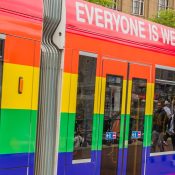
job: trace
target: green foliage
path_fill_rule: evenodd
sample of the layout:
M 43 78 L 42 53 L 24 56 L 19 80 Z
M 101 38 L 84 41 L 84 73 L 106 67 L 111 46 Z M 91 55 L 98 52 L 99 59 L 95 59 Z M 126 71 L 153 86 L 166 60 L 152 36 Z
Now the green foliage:
M 161 10 L 158 15 L 154 18 L 150 19 L 151 21 L 161 24 L 171 27 L 175 28 L 175 11 L 171 9 L 167 9 L 169 10 Z
M 85 0 L 99 5 L 100 5 L 111 8 L 115 5 L 115 1 L 114 3 L 113 0 Z

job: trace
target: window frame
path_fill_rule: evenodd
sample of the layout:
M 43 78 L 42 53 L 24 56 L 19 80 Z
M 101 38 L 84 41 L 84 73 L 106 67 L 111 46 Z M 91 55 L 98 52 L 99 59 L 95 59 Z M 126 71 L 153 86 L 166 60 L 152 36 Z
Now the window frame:
M 132 14 L 135 15 L 140 16 L 144 16 L 144 5 L 145 1 L 143 0 L 133 0 L 132 3 Z M 136 4 L 138 3 L 138 7 L 137 5 L 135 7 L 135 3 Z
M 175 151 L 167 151 L 163 152 L 157 152 L 151 153 L 150 151 L 150 156 L 152 157 L 156 156 L 167 155 L 175 154 Z M 155 65 L 155 77 L 156 75 L 156 69 L 161 69 L 171 71 L 175 71 L 175 68 L 173 67 L 159 65 Z M 170 85 L 174 85 L 175 87 L 175 82 L 166 80 L 156 79 L 156 76 L 155 78 L 155 85 L 156 87 L 156 83 L 165 83 L 165 84 L 169 83 Z M 155 89 L 154 92 L 155 94 Z
M 98 67 L 97 64 L 98 54 L 90 52 L 83 51 L 79 51 L 78 57 L 79 55 L 78 62 L 78 72 L 79 70 L 80 58 L 81 56 L 85 56 L 90 57 L 96 59 L 96 72 Z M 87 163 L 91 163 L 93 160 L 93 158 L 91 154 L 90 158 L 76 159 L 75 160 L 73 156 L 72 159 L 72 164 Z M 95 88 L 94 91 L 94 99 L 93 103 L 95 103 L 96 98 L 95 95 Z M 94 123 L 93 122 L 93 117 L 92 120 L 92 133 L 93 133 L 93 127 Z M 96 73 L 95 75 L 95 80 L 94 89 L 96 85 Z M 76 97 L 76 109 L 77 107 L 77 95 Z M 91 142 L 93 138 L 93 134 L 92 134 L 91 138 Z M 92 151 L 92 143 L 91 146 L 89 147 L 91 147 L 90 151 Z M 75 145 L 72 147 L 74 147 L 73 152 L 75 151 Z M 94 109 L 93 110 L 93 116 L 94 114 Z M 78 89 L 78 85 L 77 83 L 77 87 Z M 94 104 L 93 104 L 93 108 L 94 108 Z M 75 120 L 76 122 L 76 118 L 75 116 Z M 74 127 L 74 131 L 75 133 L 75 129 Z M 74 133 L 74 137 L 75 139 L 75 135 Z M 77 114 L 77 109 L 76 112 Z
M 0 64 L 3 64 L 1 65 L 0 74 L 0 88 L 1 86 L 0 90 L 1 88 L 0 93 L 0 110 L 1 108 L 2 93 L 2 88 L 3 84 L 2 86 L 3 80 L 3 74 L 4 60 L 5 45 L 6 34 L 5 36 L 5 34 L 1 34 L 0 32 L 0 40 L 2 40 L 2 48 L 1 47 L 0 49 L 2 49 L 2 56 L 1 54 L 0 57 Z M 1 119 L 1 115 L 0 117 Z
M 165 10 L 169 9 L 169 0 L 158 0 L 158 11 Z M 163 2 L 163 3 L 162 4 L 162 2 Z
M 2 55 L 0 55 L 0 61 L 3 61 L 4 59 L 4 51 L 5 43 L 6 35 L 0 33 L 0 40 L 4 41 L 3 42 L 2 49 Z M 0 47 L 0 49 L 1 49 L 1 48 Z M 2 57 L 2 58 L 1 59 L 1 57 Z

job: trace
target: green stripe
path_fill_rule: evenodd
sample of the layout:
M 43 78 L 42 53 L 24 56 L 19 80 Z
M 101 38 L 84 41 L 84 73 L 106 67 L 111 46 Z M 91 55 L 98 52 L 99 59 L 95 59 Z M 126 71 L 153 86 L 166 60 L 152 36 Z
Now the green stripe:
M 98 125 L 95 127 L 97 128 L 99 127 L 98 131 L 100 131 L 96 134 L 98 135 L 98 139 L 97 137 L 98 141 L 97 150 L 102 150 L 102 143 L 103 131 L 104 119 L 104 115 L 103 114 L 99 115 L 100 117 L 99 125 L 97 122 Z M 120 131 L 120 135 L 119 148 L 123 148 L 123 144 L 124 134 L 125 133 L 124 130 L 124 119 L 125 115 L 123 113 L 121 116 Z
M 97 150 L 102 150 L 102 142 L 103 132 L 104 118 L 104 114 L 100 114 L 102 115 L 99 115 L 99 126 L 96 127 L 99 127 L 98 132 L 98 139 L 97 146 Z
M 35 152 L 36 140 L 37 125 L 37 111 L 32 110 L 31 113 L 31 131 L 30 129 L 31 134 L 29 135 L 31 135 L 30 142 L 30 148 L 29 152 L 33 152 L 31 153 Z
M 145 131 L 146 135 L 145 139 L 146 138 L 147 138 L 147 142 L 144 143 L 144 145 L 145 147 L 150 146 L 151 146 L 152 138 L 152 115 L 145 116 L 147 117 L 147 121 L 146 119 L 147 123 L 147 131 Z
M 151 142 L 152 128 L 152 116 L 150 115 L 145 115 L 144 126 L 144 139 L 143 146 L 145 147 L 150 146 Z
M 75 121 L 75 114 L 71 113 L 61 113 L 60 124 L 60 133 L 59 148 L 59 152 L 73 152 L 74 148 L 74 139 Z M 100 131 L 102 131 L 102 126 L 100 123 L 100 119 L 99 121 L 100 116 L 104 116 L 102 115 L 94 114 L 93 118 L 92 127 L 92 142 L 91 149 L 93 150 L 97 150 L 99 138 L 99 128 L 101 128 Z M 101 143 L 101 140 L 100 141 Z
M 129 128 L 130 124 L 130 115 L 129 114 L 125 115 L 126 117 L 126 125 L 125 129 L 126 127 L 125 132 L 125 137 L 124 144 L 124 148 L 128 148 L 128 144 L 129 132 L 130 126 Z
M 125 133 L 124 130 L 124 125 L 125 115 L 123 114 L 121 114 L 120 127 L 120 137 L 119 144 L 119 148 L 123 148 L 124 134 Z
M 74 136 L 75 122 L 75 114 L 69 114 L 68 126 L 68 130 L 67 143 L 67 152 L 73 152 L 74 146 Z
M 60 120 L 60 135 L 59 146 L 58 151 L 61 152 L 66 152 L 66 145 L 68 144 L 66 144 L 68 132 L 68 115 L 69 117 L 68 113 L 61 113 Z
M 74 148 L 74 140 L 75 120 L 75 114 L 71 113 L 71 114 L 66 113 L 62 113 L 61 115 L 60 126 L 60 135 L 59 148 L 59 152 L 73 152 Z M 92 143 L 91 150 L 101 150 L 102 148 L 103 127 L 104 121 L 104 115 L 102 114 L 94 114 L 93 119 L 92 138 Z M 123 148 L 123 143 L 125 143 L 124 148 L 128 148 L 129 130 L 130 130 L 129 125 L 130 127 L 130 115 L 126 115 L 122 114 L 121 116 L 120 131 L 120 135 L 119 148 Z M 148 115 L 145 116 L 144 125 L 144 137 L 143 146 L 150 146 L 151 142 L 152 121 L 152 116 Z M 126 119 L 126 126 L 124 131 L 124 123 Z M 125 139 L 124 141 L 124 137 L 125 135 Z
M 36 119 L 37 113 L 36 111 L 28 110 L 7 109 L 6 109 L 1 109 L 0 128 L 0 154 L 20 153 L 29 152 L 33 152 L 35 147 L 36 127 Z
M 144 135 L 143 146 L 146 147 L 151 145 L 151 141 L 152 129 L 152 116 L 150 115 L 145 115 L 144 124 Z M 130 115 L 126 115 L 126 124 L 125 139 L 125 146 L 123 147 L 128 148 L 128 144 L 126 143 L 128 143 L 129 133 L 130 127 L 129 129 L 130 123 Z
M 99 115 L 95 114 L 93 118 L 93 123 L 92 138 L 92 148 L 90 149 L 94 150 L 97 150 L 98 144 L 98 134 L 99 120 Z

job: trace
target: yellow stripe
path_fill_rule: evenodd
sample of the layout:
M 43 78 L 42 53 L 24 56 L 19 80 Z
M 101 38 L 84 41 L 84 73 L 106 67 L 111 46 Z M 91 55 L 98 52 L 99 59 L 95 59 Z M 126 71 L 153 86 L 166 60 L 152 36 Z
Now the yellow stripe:
M 62 112 L 76 113 L 76 109 L 77 95 L 78 75 L 76 74 L 72 74 L 64 73 L 63 87 L 62 98 Z M 94 113 L 98 113 L 99 109 L 99 98 L 98 100 L 99 94 L 99 86 L 100 78 L 96 77 L 95 91 L 94 100 L 95 98 L 94 105 Z
M 100 82 L 101 78 L 100 77 L 96 77 L 95 90 L 95 94 L 94 99 L 95 97 L 94 106 L 94 113 L 97 114 L 99 113 L 100 97 Z
M 102 85 L 101 96 L 101 100 L 100 98 L 101 102 L 100 114 L 104 114 L 105 97 L 106 85 L 106 78 L 102 78 Z M 122 94 L 122 103 L 121 110 L 121 114 L 125 114 L 125 109 L 126 95 L 126 85 L 127 81 L 125 80 L 123 80 L 123 85 L 122 89 L 123 87 Z
M 105 106 L 104 107 L 105 103 L 105 97 L 106 83 L 106 78 L 100 78 L 102 79 L 101 83 L 102 82 L 101 88 L 102 86 L 101 91 L 101 95 L 100 102 L 101 100 L 100 110 L 100 114 L 104 114 L 104 110 Z
M 154 84 L 150 83 L 147 84 L 146 98 L 146 102 L 145 115 L 152 115 L 153 111 L 153 104 L 154 90 Z
M 122 111 L 121 109 L 121 114 L 125 114 L 125 110 L 126 98 L 126 85 L 127 81 L 125 80 L 123 80 L 122 94 L 122 107 L 121 105 Z
M 21 109 L 36 109 L 37 107 L 37 87 L 38 89 L 37 85 L 33 87 L 33 75 L 35 76 L 34 79 L 35 82 L 38 82 L 38 76 L 39 72 L 37 73 L 36 67 L 34 72 L 33 67 L 13 64 L 4 63 L 3 72 L 3 78 L 2 97 L 2 102 L 1 106 L 2 108 Z M 23 77 L 24 82 L 23 89 L 23 93 L 21 94 L 18 93 L 18 85 L 19 77 Z M 32 95 L 32 91 L 34 87 L 34 92 L 33 97 Z M 32 106 L 32 98 L 34 103 Z
M 78 76 L 77 74 L 71 74 L 71 78 L 70 91 L 70 102 L 69 109 L 69 113 L 75 113 L 76 111 L 76 105 L 77 91 Z M 69 99 L 66 104 L 65 105 L 67 104 L 68 106 Z M 69 92 L 68 90 L 67 92 Z
M 33 87 L 32 102 L 32 110 L 37 110 L 38 108 L 38 100 L 39 86 L 39 68 L 34 67 L 33 72 Z
M 62 92 L 62 96 L 61 111 L 67 113 L 68 113 L 69 109 L 69 102 L 70 90 L 71 74 L 69 73 L 63 73 L 63 79 Z
M 130 114 L 131 104 L 131 96 L 132 90 L 131 92 L 132 88 L 132 82 L 130 79 L 128 82 L 128 93 L 127 106 L 127 110 L 126 114 Z

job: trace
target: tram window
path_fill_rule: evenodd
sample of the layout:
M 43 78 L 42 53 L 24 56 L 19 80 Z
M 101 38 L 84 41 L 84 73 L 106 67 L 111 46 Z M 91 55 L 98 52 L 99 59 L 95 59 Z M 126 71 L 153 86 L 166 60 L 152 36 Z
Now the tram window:
M 158 68 L 156 70 L 156 77 L 154 101 L 153 125 L 152 132 L 152 142 L 151 153 L 159 152 L 174 151 L 175 151 L 175 70 L 170 70 Z
M 4 39 L 1 39 L 1 33 L 0 35 L 0 106 L 1 104 L 1 100 L 2 86 L 2 77 L 3 67 L 3 63 L 4 49 Z
M 0 61 L 4 60 L 3 59 L 3 55 L 4 47 L 4 40 L 2 39 L 0 39 Z
M 91 158 L 91 154 L 92 134 L 93 117 L 94 105 L 94 98 L 95 88 L 96 68 L 96 63 L 97 59 L 89 54 L 89 56 L 81 55 L 79 57 L 78 79 L 77 95 L 76 110 L 75 126 L 74 135 L 74 145 L 73 160 L 87 159 Z

